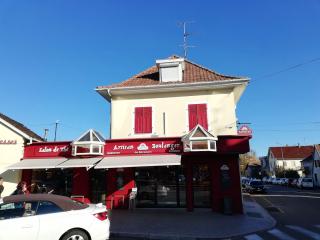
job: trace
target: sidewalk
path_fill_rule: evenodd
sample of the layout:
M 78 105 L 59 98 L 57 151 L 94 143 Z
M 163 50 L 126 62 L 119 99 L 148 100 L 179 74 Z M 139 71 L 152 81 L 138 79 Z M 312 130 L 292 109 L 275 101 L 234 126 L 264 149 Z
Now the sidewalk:
M 110 215 L 111 219 L 111 237 L 128 238 L 153 239 L 184 239 L 188 240 L 199 239 L 226 238 L 250 233 L 268 229 L 274 227 L 276 222 L 263 208 L 254 201 L 246 197 L 244 204 L 245 214 L 228 216 L 217 213 L 213 213 L 210 209 L 197 209 L 193 212 L 188 212 L 184 209 L 136 209 L 132 211 L 128 210 L 112 210 Z

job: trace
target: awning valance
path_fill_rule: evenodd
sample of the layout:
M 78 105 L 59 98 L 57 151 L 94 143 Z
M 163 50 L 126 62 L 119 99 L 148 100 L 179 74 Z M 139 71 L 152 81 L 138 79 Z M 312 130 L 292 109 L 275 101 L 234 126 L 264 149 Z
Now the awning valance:
M 57 167 L 62 168 L 74 168 L 83 167 L 90 168 L 94 166 L 95 164 L 101 160 L 102 160 L 103 157 L 99 157 L 97 158 L 77 158 L 69 159 L 66 161 L 58 165 Z
M 7 169 L 11 170 L 28 169 L 44 169 L 57 168 L 59 164 L 60 164 L 68 160 L 65 158 L 35 158 L 33 159 L 24 159 L 21 161 L 7 167 Z
M 95 167 L 95 169 L 122 168 L 129 167 L 141 167 L 162 166 L 177 165 L 181 165 L 181 157 L 182 156 L 173 154 L 169 155 L 170 154 L 166 155 L 148 155 L 126 156 L 116 156 L 104 157 Z

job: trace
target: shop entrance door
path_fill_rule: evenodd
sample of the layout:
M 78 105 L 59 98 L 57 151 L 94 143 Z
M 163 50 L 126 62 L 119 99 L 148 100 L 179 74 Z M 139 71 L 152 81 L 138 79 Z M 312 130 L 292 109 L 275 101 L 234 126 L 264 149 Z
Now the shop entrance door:
M 185 207 L 185 178 L 183 172 L 183 168 L 180 166 L 164 166 L 162 167 L 155 167 L 137 168 L 135 171 L 135 180 L 138 192 L 136 201 L 137 207 Z
M 211 206 L 211 179 L 210 172 L 208 164 L 199 164 L 193 166 L 193 189 L 194 207 L 203 208 L 210 208 Z
M 102 202 L 105 203 L 106 201 L 106 171 L 103 169 L 91 169 L 90 172 L 90 176 L 91 182 L 90 187 L 91 185 L 91 196 L 90 198 L 92 203 L 98 203 Z

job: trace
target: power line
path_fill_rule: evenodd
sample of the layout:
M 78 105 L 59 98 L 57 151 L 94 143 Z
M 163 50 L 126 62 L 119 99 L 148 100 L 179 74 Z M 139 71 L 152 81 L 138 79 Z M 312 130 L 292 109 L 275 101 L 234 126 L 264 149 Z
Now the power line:
M 320 58 L 318 57 L 313 59 L 312 59 L 308 61 L 294 65 L 293 65 L 282 70 L 277 71 L 272 73 L 267 74 L 257 78 L 254 79 L 259 80 L 270 77 L 277 75 L 281 73 L 289 71 L 303 66 L 306 65 L 310 64 L 314 62 L 320 61 Z

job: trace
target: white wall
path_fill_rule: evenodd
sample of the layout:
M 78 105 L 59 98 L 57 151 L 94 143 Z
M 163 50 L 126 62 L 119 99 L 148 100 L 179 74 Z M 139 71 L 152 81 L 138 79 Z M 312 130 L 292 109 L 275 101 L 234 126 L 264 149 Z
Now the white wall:
M 320 165 L 317 165 L 317 167 L 314 163 L 313 174 L 313 179 L 315 186 L 320 187 L 320 167 L 319 167 Z M 315 149 L 313 160 L 314 158 L 314 161 L 320 161 L 320 156 L 319 151 L 318 153 Z M 315 176 L 315 174 L 317 176 L 317 180 Z
M 302 166 L 301 161 L 303 159 L 292 159 L 288 160 L 284 159 L 285 160 L 281 159 L 274 158 L 273 154 L 271 153 L 269 153 L 268 157 L 270 173 L 273 176 L 275 176 L 275 172 L 276 168 L 282 168 L 285 170 L 294 170 L 298 171 L 299 175 L 302 176 L 302 171 L 300 171 Z
M 185 135 L 189 131 L 188 126 L 188 104 L 197 103 L 207 103 L 208 113 L 207 111 L 209 130 L 213 135 L 233 135 L 237 134 L 236 124 L 235 99 L 233 89 L 229 89 L 196 91 L 169 93 L 145 94 L 113 97 L 112 102 L 112 138 L 129 138 L 150 137 L 150 134 L 144 134 L 134 135 L 134 107 L 152 106 L 153 110 L 153 133 L 161 137 L 177 137 Z M 165 135 L 163 124 L 163 112 L 165 115 Z
M 11 194 L 15 190 L 16 186 L 20 179 L 20 175 L 21 175 L 20 171 L 13 171 L 11 170 L 5 171 L 5 167 L 6 167 L 19 161 L 23 157 L 24 143 L 24 138 L 1 123 L 0 124 L 0 140 L 15 140 L 18 142 L 15 144 L 0 144 L 0 174 L 4 179 L 4 192 L 2 193 L 2 197 Z

